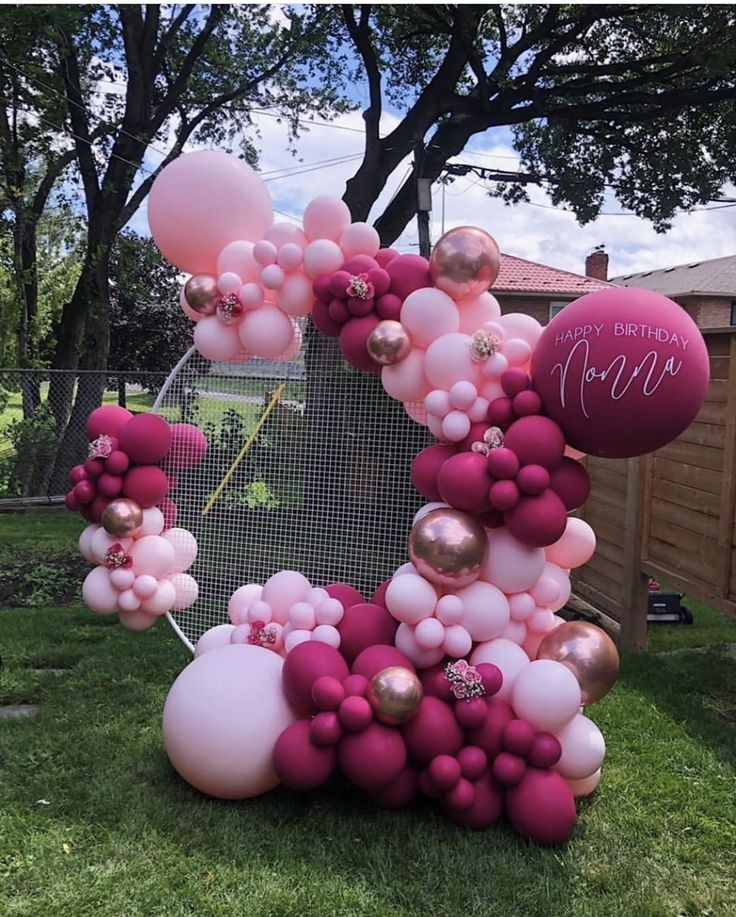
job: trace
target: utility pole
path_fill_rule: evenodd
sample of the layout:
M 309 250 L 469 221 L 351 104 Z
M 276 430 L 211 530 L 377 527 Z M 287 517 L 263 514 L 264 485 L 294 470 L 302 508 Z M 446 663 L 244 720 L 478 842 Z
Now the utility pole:
M 432 208 L 431 181 L 424 177 L 425 148 L 423 140 L 419 140 L 416 145 L 414 151 L 414 168 L 416 195 L 416 207 L 419 244 L 419 254 L 429 260 L 431 252 L 431 246 L 429 228 L 429 214 Z

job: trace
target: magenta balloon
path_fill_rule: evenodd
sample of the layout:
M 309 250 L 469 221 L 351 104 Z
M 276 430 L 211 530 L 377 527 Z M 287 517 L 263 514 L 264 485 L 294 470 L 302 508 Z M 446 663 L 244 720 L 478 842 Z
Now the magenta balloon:
M 449 815 L 457 823 L 475 830 L 482 830 L 497 822 L 502 814 L 504 801 L 501 789 L 488 771 L 487 772 L 472 784 L 474 792 L 474 799 L 472 805 L 462 810 L 447 809 Z
M 121 493 L 123 482 L 121 476 L 107 473 L 103 473 L 98 480 L 97 487 L 101 495 L 107 497 L 112 498 L 117 496 Z
M 175 471 L 191 469 L 201 462 L 207 452 L 208 444 L 207 439 L 203 432 L 195 426 L 187 423 L 176 423 L 171 426 L 171 446 L 166 459 L 166 466 Z
M 398 256 L 399 253 L 395 250 L 390 248 L 383 248 L 378 251 L 374 257 L 379 266 L 385 268 L 388 263 Z
M 129 457 L 134 462 L 144 465 L 155 464 L 161 460 L 171 447 L 172 434 L 168 423 L 162 418 L 154 414 L 137 414 L 122 429 L 120 435 L 120 447 Z
M 479 747 L 470 745 L 465 745 L 456 756 L 461 768 L 462 776 L 466 779 L 472 781 L 479 779 L 486 769 L 488 765 L 488 758 L 485 752 Z
M 463 732 L 456 719 L 451 706 L 435 697 L 424 697 L 415 716 L 402 727 L 407 749 L 412 759 L 420 764 L 427 764 L 438 755 L 445 754 L 455 756 L 464 743 Z
M 312 741 L 310 735 L 310 720 L 304 719 L 291 724 L 279 737 L 275 745 L 273 759 L 275 770 L 281 782 L 292 789 L 303 792 L 313 790 L 325 783 L 333 773 L 337 763 L 337 753 L 334 747 L 317 746 Z
M 153 465 L 144 465 L 130 468 L 123 480 L 123 495 L 135 501 L 143 508 L 152 507 L 159 503 L 167 494 L 169 485 L 167 476 L 161 469 Z
M 492 766 L 492 771 L 495 778 L 499 783 L 505 786 L 513 786 L 519 783 L 525 774 L 526 768 L 526 763 L 523 758 L 505 751 L 499 754 L 495 759 Z
M 148 219 L 154 241 L 167 259 L 189 274 L 217 274 L 217 257 L 223 248 L 231 242 L 240 240 L 253 241 L 260 240 L 273 222 L 273 212 L 269 192 L 257 173 L 242 160 L 217 150 L 201 150 L 180 157 L 165 167 L 153 183 L 148 200 Z
M 501 377 L 501 385 L 505 394 L 509 397 L 512 398 L 529 388 L 531 383 L 528 374 L 523 370 L 519 368 L 512 368 L 505 371 Z
M 102 434 L 119 438 L 122 427 L 134 416 L 127 409 L 114 405 L 104 405 L 91 412 L 86 422 L 86 432 L 91 442 Z
M 503 736 L 506 725 L 514 719 L 514 712 L 508 703 L 496 697 L 486 699 L 488 709 L 485 721 L 482 725 L 468 733 L 468 741 L 474 745 L 480 747 L 487 755 L 491 761 L 503 750 Z
M 489 424 L 504 428 L 514 420 L 514 413 L 512 400 L 507 397 L 499 397 L 491 401 L 487 413 L 487 417 Z
M 334 583 L 325 587 L 325 590 L 331 597 L 340 601 L 344 608 L 347 609 L 354 605 L 365 603 L 365 599 L 358 590 L 348 584 L 342 583 Z
M 409 804 L 417 794 L 417 771 L 411 765 L 407 765 L 395 780 L 378 790 L 371 792 L 371 798 L 377 804 L 385 808 L 400 808 Z
M 334 295 L 331 288 L 332 274 L 322 274 L 315 279 L 313 283 L 313 292 L 317 300 L 325 304 L 329 304 Z
M 542 408 L 542 404 L 541 399 L 537 393 L 532 390 L 527 390 L 521 392 L 513 398 L 512 403 L 513 410 L 517 417 L 521 417 L 539 414 Z
M 460 452 L 444 462 L 436 479 L 441 499 L 457 509 L 472 513 L 481 513 L 492 509 L 488 497 L 489 488 L 492 482 L 488 469 L 486 456 L 473 452 Z
M 481 726 L 485 720 L 487 709 L 485 701 L 482 697 L 478 697 L 457 701 L 454 706 L 454 710 L 456 718 L 461 725 L 467 729 L 472 729 Z
M 108 473 L 116 475 L 121 475 L 127 471 L 130 465 L 130 460 L 126 453 L 115 449 L 105 461 L 105 469 Z
M 449 703 L 453 703 L 455 699 L 452 690 L 452 686 L 445 674 L 445 666 L 442 662 L 431 667 L 422 670 L 418 673 L 426 696 L 432 696 Z
M 385 595 L 388 587 L 391 581 L 390 577 L 380 585 L 371 598 L 370 603 L 382 607 L 386 608 Z
M 611 288 L 587 295 L 566 307 L 544 331 L 532 356 L 532 384 L 541 397 L 547 413 L 560 424 L 570 445 L 586 453 L 606 457 L 629 457 L 653 451 L 675 438 L 696 416 L 706 396 L 709 378 L 708 350 L 696 325 L 681 306 L 657 292 L 634 288 Z
M 438 484 L 438 475 L 445 462 L 458 453 L 455 446 L 443 444 L 431 445 L 422 451 L 413 459 L 411 467 L 411 481 L 416 490 L 429 501 L 435 502 L 441 500 Z
M 518 541 L 527 546 L 540 548 L 551 545 L 564 535 L 567 522 L 567 517 L 565 507 L 560 498 L 551 490 L 547 490 L 538 496 L 522 496 L 514 507 L 506 513 L 506 524 L 509 531 Z
M 67 509 L 71 512 L 80 512 L 82 505 L 75 496 L 73 491 L 69 491 L 64 498 L 64 502 Z
M 460 779 L 462 775 L 460 764 L 456 757 L 446 754 L 440 754 L 433 758 L 429 765 L 429 772 L 431 780 L 436 787 L 442 790 L 447 790 L 453 787 Z
M 322 711 L 315 716 L 311 721 L 310 732 L 311 739 L 314 744 L 320 747 L 336 746 L 343 736 L 343 730 L 336 712 L 332 711 Z
M 380 321 L 376 315 L 372 314 L 358 318 L 351 318 L 342 328 L 339 338 L 340 348 L 346 360 L 352 365 L 359 369 L 376 374 L 380 374 L 382 367 L 373 360 L 367 350 L 367 340 L 371 332 Z
M 318 331 L 326 336 L 333 337 L 338 337 L 342 329 L 342 323 L 336 321 L 330 316 L 329 309 L 329 304 L 317 299 L 314 304 L 312 311 L 312 319 Z
M 560 760 L 562 753 L 562 747 L 558 738 L 550 733 L 545 733 L 537 733 L 527 756 L 527 759 L 531 765 L 541 768 L 548 768 L 553 766 Z
M 84 467 L 90 479 L 97 479 L 105 471 L 105 465 L 102 460 L 98 459 L 87 458 L 84 463 Z
M 530 767 L 519 784 L 506 792 L 505 801 L 507 815 L 514 829 L 520 834 L 538 843 L 547 844 L 555 844 L 564 842 L 571 834 L 576 822 L 576 810 L 574 796 L 563 778 L 557 772 Z
M 536 732 L 529 722 L 519 719 L 513 719 L 506 726 L 503 733 L 503 743 L 506 750 L 515 755 L 525 757 L 531 749 L 535 739 Z
M 493 477 L 499 479 L 513 479 L 516 475 L 519 469 L 519 461 L 515 453 L 511 450 L 505 447 L 501 447 L 492 450 L 487 457 L 488 470 Z
M 367 693 L 369 685 L 369 681 L 364 675 L 355 673 L 348 676 L 343 682 L 343 686 L 347 696 L 357 696 L 364 697 Z
M 521 468 L 516 477 L 516 482 L 521 492 L 534 496 L 538 496 L 540 494 L 550 486 L 550 474 L 548 470 L 541 465 L 535 464 L 530 464 Z
M 371 706 L 367 699 L 361 696 L 352 695 L 343 699 L 338 712 L 338 716 L 341 726 L 352 733 L 362 732 L 369 726 L 373 719 L 373 711 Z
M 559 426 L 547 417 L 539 416 L 529 416 L 515 421 L 506 432 L 504 439 L 504 446 L 512 450 L 517 456 L 521 465 L 538 464 L 550 469 L 557 467 L 564 457 L 565 439 Z
M 551 473 L 550 487 L 559 496 L 568 512 L 577 509 L 586 502 L 590 494 L 591 482 L 586 468 L 577 461 L 568 457 L 564 457 L 561 464 Z
M 386 293 L 377 298 L 375 302 L 375 310 L 377 315 L 384 320 L 399 320 L 402 303 L 402 299 L 394 293 Z
M 363 732 L 347 735 L 342 740 L 339 747 L 339 763 L 346 777 L 357 786 L 369 791 L 374 791 L 385 787 L 397 779 L 406 765 L 406 748 L 400 732 L 396 729 L 374 722 Z
M 170 528 L 174 526 L 177 520 L 178 512 L 177 506 L 172 500 L 165 496 L 158 504 L 164 517 L 164 524 L 165 528 Z
M 390 292 L 398 296 L 403 300 L 412 292 L 421 288 L 434 286 L 430 276 L 429 261 L 418 255 L 410 254 L 402 254 L 392 259 L 385 267 L 391 278 Z
M 341 638 L 340 650 L 348 663 L 352 663 L 362 651 L 376 644 L 393 644 L 398 623 L 384 607 L 367 603 L 353 605 L 346 609 L 342 619 L 336 626 Z
M 353 674 L 362 675 L 369 681 L 379 672 L 389 667 L 402 667 L 414 672 L 414 665 L 405 654 L 393 645 L 385 645 L 377 644 L 364 649 L 353 661 L 351 670 Z
M 83 505 L 91 504 L 95 498 L 96 494 L 96 488 L 93 482 L 88 479 L 83 479 L 75 484 L 72 492 L 77 502 Z
M 327 711 L 336 710 L 345 697 L 345 691 L 341 681 L 334 677 L 329 675 L 324 675 L 316 679 L 312 687 L 311 696 L 315 704 L 320 710 Z
M 445 795 L 443 802 L 447 811 L 459 813 L 468 809 L 472 806 L 475 800 L 475 790 L 473 784 L 465 778 L 461 778 Z
M 317 712 L 318 708 L 312 698 L 312 689 L 316 680 L 321 676 L 330 675 L 342 682 L 348 676 L 349 672 L 347 664 L 339 652 L 326 644 L 318 641 L 305 641 L 288 653 L 284 662 L 283 675 L 284 692 L 290 703 L 299 711 L 307 715 Z

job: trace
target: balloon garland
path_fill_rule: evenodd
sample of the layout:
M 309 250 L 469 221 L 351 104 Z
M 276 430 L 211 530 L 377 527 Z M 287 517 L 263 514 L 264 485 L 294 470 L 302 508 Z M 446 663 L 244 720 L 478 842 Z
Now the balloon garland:
M 571 595 L 570 571 L 591 559 L 596 539 L 588 523 L 568 514 L 583 505 L 591 489 L 583 454 L 624 458 L 656 449 L 677 436 L 693 420 L 706 396 L 708 353 L 696 326 L 676 303 L 650 291 L 612 288 L 577 299 L 544 329 L 528 315 L 503 314 L 490 291 L 502 258 L 494 239 L 481 229 L 458 226 L 439 239 L 430 260 L 381 248 L 374 228 L 352 221 L 342 200 L 322 196 L 306 206 L 302 227 L 274 222 L 269 193 L 252 168 L 222 152 L 204 151 L 181 157 L 164 169 L 152 188 L 148 210 L 152 233 L 163 254 L 190 277 L 182 288 L 181 307 L 194 323 L 194 345 L 207 359 L 239 362 L 253 356 L 289 361 L 301 346 L 300 321 L 310 314 L 317 331 L 337 338 L 344 358 L 358 369 L 380 375 L 383 388 L 440 441 L 414 458 L 411 482 L 429 502 L 416 514 L 408 540 L 408 561 L 368 599 L 345 583 L 317 587 L 296 571 L 278 571 L 264 584 L 245 584 L 230 597 L 229 622 L 210 629 L 198 640 L 194 659 L 177 678 L 164 705 L 163 732 L 168 757 L 182 777 L 205 794 L 246 799 L 283 784 L 304 792 L 319 787 L 338 769 L 381 806 L 402 807 L 419 795 L 435 799 L 452 820 L 475 829 L 495 824 L 504 812 L 517 832 L 540 843 L 562 842 L 576 822 L 575 798 L 593 792 L 600 778 L 606 743 L 597 727 L 582 711 L 610 691 L 619 671 L 617 649 L 605 632 L 584 622 L 565 622 L 558 614 Z M 90 459 L 74 469 L 67 505 L 93 523 L 79 541 L 84 556 L 99 564 L 84 583 L 84 600 L 97 613 L 119 612 L 123 625 L 141 630 L 163 612 L 184 608 L 196 599 L 197 584 L 184 572 L 197 554 L 193 537 L 174 526 L 176 510 L 166 495 L 175 471 L 202 460 L 207 443 L 197 429 L 103 406 L 89 417 Z

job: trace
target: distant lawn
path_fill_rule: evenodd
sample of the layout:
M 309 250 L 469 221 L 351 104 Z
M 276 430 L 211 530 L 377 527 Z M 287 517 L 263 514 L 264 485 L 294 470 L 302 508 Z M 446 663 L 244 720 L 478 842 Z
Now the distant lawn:
M 28 917 L 106 915 L 229 915 L 286 917 L 485 915 L 551 917 L 718 917 L 736 914 L 736 796 L 734 789 L 736 701 L 736 655 L 726 645 L 736 642 L 736 624 L 703 609 L 695 609 L 696 625 L 652 628 L 652 646 L 668 650 L 718 639 L 705 653 L 623 654 L 623 676 L 613 693 L 590 711 L 607 738 L 608 754 L 601 788 L 583 804 L 572 841 L 556 850 L 533 847 L 502 826 L 476 834 L 457 829 L 426 803 L 395 814 L 373 807 L 357 792 L 339 782 L 321 792 L 300 796 L 282 790 L 249 802 L 229 803 L 206 799 L 180 781 L 169 765 L 160 740 L 160 716 L 166 692 L 189 657 L 163 621 L 144 635 L 129 634 L 112 621 L 75 606 L 0 611 L 0 703 L 39 702 L 42 711 L 34 720 L 0 721 L 0 768 L 2 819 L 0 840 L 0 913 Z M 71 516 L 47 513 L 0 517 L 0 543 L 21 551 L 38 542 L 69 547 L 80 525 Z

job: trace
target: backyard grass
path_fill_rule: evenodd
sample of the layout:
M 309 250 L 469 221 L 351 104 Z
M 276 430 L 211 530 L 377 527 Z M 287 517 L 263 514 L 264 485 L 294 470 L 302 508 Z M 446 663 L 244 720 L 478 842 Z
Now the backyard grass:
M 734 775 L 736 760 L 736 624 L 693 604 L 694 627 L 662 625 L 653 630 L 650 652 L 624 655 L 622 677 L 611 695 L 589 711 L 606 736 L 608 752 L 601 788 L 580 806 L 580 821 L 570 842 L 550 850 L 523 842 L 503 825 L 478 834 L 458 829 L 425 803 L 400 812 L 381 811 L 340 781 L 318 793 L 301 796 L 284 791 L 241 803 L 210 801 L 184 784 L 169 766 L 160 739 L 160 715 L 167 690 L 189 657 L 164 623 L 138 636 L 79 607 L 0 610 L 0 703 L 39 703 L 36 718 L 0 721 L 0 915 L 223 915 L 325 917 L 337 915 L 465 915 L 619 917 L 736 915 L 736 799 Z M 80 526 L 63 515 L 0 516 L 0 543 L 23 545 L 43 538 L 71 539 Z

